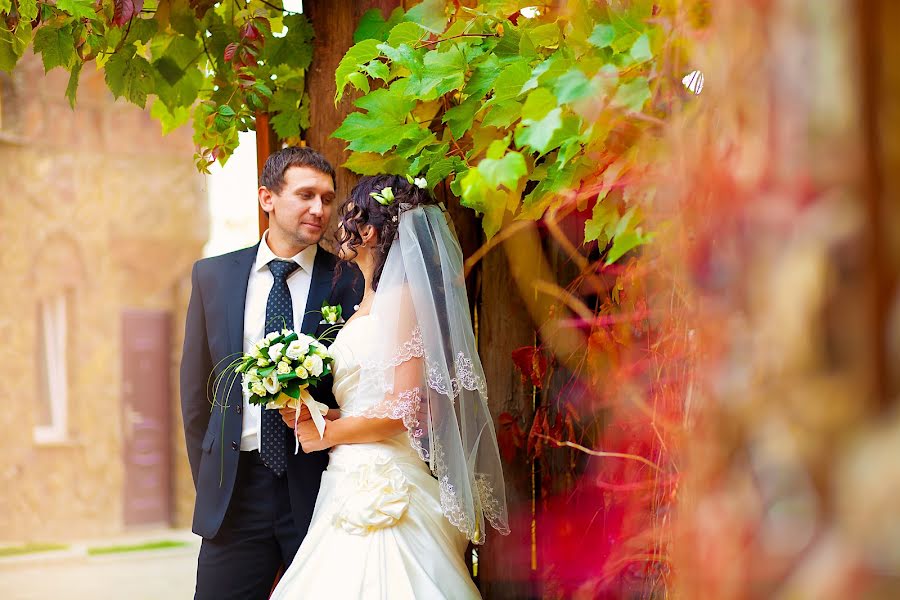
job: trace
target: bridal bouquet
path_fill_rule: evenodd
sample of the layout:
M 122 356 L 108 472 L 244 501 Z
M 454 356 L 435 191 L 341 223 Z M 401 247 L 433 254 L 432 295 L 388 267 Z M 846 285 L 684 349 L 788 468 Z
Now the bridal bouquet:
M 251 404 L 263 405 L 265 409 L 293 408 L 299 413 L 300 405 L 307 405 L 320 437 L 324 435 L 325 421 L 322 415 L 328 412 L 328 406 L 314 400 L 307 389 L 315 385 L 324 377 L 332 372 L 333 358 L 323 344 L 313 337 L 286 328 L 278 332 L 272 332 L 254 344 L 251 349 L 234 363 L 234 372 L 241 375 L 243 391 Z M 295 453 L 299 446 L 298 442 L 295 446 Z

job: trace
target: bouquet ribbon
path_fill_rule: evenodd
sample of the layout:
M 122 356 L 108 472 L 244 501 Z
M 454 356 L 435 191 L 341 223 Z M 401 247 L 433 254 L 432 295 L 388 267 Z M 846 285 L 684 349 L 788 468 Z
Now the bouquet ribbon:
M 295 411 L 295 422 L 294 427 L 295 431 L 299 420 L 300 408 L 303 404 L 308 408 L 315 426 L 322 440 L 326 425 L 323 415 L 328 413 L 329 407 L 323 403 L 317 401 L 311 396 L 307 390 L 308 385 L 304 385 L 299 388 L 299 398 L 294 398 L 282 392 L 276 399 L 267 403 L 265 407 L 267 409 L 293 408 Z M 299 441 L 295 434 L 295 454 L 299 453 Z

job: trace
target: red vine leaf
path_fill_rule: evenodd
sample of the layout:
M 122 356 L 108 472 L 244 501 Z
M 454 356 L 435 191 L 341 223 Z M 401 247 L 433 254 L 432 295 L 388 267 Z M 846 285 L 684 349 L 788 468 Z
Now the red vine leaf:
M 231 62 L 234 57 L 237 50 L 238 46 L 235 42 L 230 42 L 226 47 L 224 51 L 224 60 L 227 62 Z
M 121 26 L 128 22 L 138 14 L 139 14 L 143 7 L 143 0 L 114 0 L 114 14 L 111 24 L 115 26 Z
M 542 388 L 542 381 L 547 371 L 547 359 L 543 352 L 538 347 L 532 346 L 527 346 L 513 350 L 512 355 L 514 363 L 521 373 L 523 384 L 528 384 L 530 379 L 531 384 L 539 389 Z

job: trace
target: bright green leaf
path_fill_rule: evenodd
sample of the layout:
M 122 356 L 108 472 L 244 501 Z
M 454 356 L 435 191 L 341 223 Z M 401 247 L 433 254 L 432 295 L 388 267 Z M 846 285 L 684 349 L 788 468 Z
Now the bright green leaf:
M 423 69 L 419 72 L 414 72 L 410 77 L 406 93 L 413 97 L 424 99 L 430 99 L 462 87 L 465 82 L 466 63 L 463 54 L 456 49 L 452 48 L 446 52 L 433 51 L 426 53 L 423 62 Z
M 522 103 L 515 100 L 507 100 L 509 101 L 491 104 L 488 112 L 481 122 L 482 126 L 492 126 L 504 128 L 508 127 L 521 117 Z
M 57 8 L 61 9 L 76 18 L 92 18 L 96 16 L 93 0 L 57 0 L 56 3 Z
M 147 96 L 152 90 L 153 79 L 151 65 L 141 56 L 128 56 L 134 52 L 132 46 L 132 52 L 122 52 L 114 54 L 109 60 L 104 71 L 107 84 L 110 89 L 117 98 L 123 96 L 133 103 L 143 108 L 146 103 Z
M 640 112 L 645 104 L 651 97 L 649 86 L 646 77 L 638 77 L 633 80 L 620 86 L 617 91 L 613 99 L 613 104 L 626 107 L 628 109 L 635 112 Z
M 410 22 L 402 22 L 395 26 L 390 32 L 387 42 L 391 47 L 397 48 L 402 44 L 406 44 L 411 47 L 415 47 L 417 43 L 428 34 L 421 26 L 416 23 Z
M 375 175 L 384 173 L 393 174 L 405 174 L 409 167 L 409 163 L 401 157 L 392 154 L 385 156 L 380 154 L 367 152 L 353 152 L 350 157 L 342 166 L 352 171 L 361 175 Z
M 531 76 L 531 69 L 526 61 L 520 61 L 511 64 L 504 69 L 497 78 L 494 84 L 494 94 L 491 102 L 498 103 L 518 97 L 524 85 Z
M 562 108 L 555 108 L 547 113 L 541 120 L 524 120 L 516 130 L 515 141 L 519 147 L 527 146 L 541 154 L 545 153 L 552 148 L 551 143 L 555 136 L 556 131 L 562 127 Z
M 558 102 L 556 96 L 551 92 L 545 88 L 538 88 L 528 94 L 521 112 L 522 118 L 527 120 L 536 121 L 543 119 L 552 110 L 558 107 Z
M 76 102 L 76 95 L 81 71 L 83 63 L 76 63 L 72 69 L 67 86 L 65 95 L 69 102 L 70 107 L 74 109 Z
M 610 46 L 616 37 L 616 31 L 614 26 L 604 23 L 596 25 L 596 26 L 588 39 L 594 45 L 599 48 L 605 48 Z
M 21 19 L 31 22 L 38 16 L 38 5 L 37 0 L 18 0 L 18 11 Z
M 177 128 L 185 124 L 190 118 L 191 112 L 190 107 L 177 107 L 174 111 L 170 111 L 163 102 L 156 100 L 152 105 L 150 111 L 151 116 L 160 122 L 162 129 L 162 134 L 166 135 Z
M 653 58 L 650 46 L 648 34 L 644 33 L 637 39 L 630 49 L 630 53 L 633 59 L 638 62 L 644 62 Z
M 424 1 L 408 10 L 404 18 L 408 21 L 413 22 L 430 31 L 436 33 L 442 33 L 446 27 L 447 19 L 445 12 L 445 4 L 444 0 L 424 0 Z
M 0 70 L 9 72 L 14 69 L 18 61 L 23 55 L 28 45 L 31 41 L 32 29 L 30 22 L 20 21 L 15 31 L 10 31 L 0 26 Z
M 362 66 L 381 54 L 381 51 L 378 49 L 379 41 L 374 39 L 367 39 L 358 43 L 349 49 L 340 62 L 335 72 L 336 90 L 335 105 L 343 95 L 344 89 L 349 81 L 349 76 L 353 73 L 357 72 Z
M 557 96 L 561 104 L 569 103 L 590 96 L 593 90 L 590 82 L 581 70 L 577 68 L 573 68 L 557 79 L 554 86 L 554 92 Z
M 35 34 L 33 46 L 35 52 L 41 54 L 45 73 L 58 66 L 69 69 L 74 65 L 77 59 L 74 47 L 74 41 L 70 26 L 56 27 L 46 25 L 38 28 Z

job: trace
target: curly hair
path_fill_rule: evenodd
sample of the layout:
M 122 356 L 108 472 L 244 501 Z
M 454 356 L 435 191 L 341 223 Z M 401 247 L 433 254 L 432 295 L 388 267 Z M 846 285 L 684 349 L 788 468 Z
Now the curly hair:
M 339 209 L 340 228 L 338 229 L 337 242 L 339 247 L 345 244 L 354 255 L 343 257 L 348 261 L 357 256 L 357 250 L 363 241 L 360 228 L 365 225 L 373 226 L 377 234 L 377 243 L 373 250 L 375 265 L 372 287 L 376 291 L 390 247 L 398 235 L 400 213 L 418 206 L 433 205 L 439 203 L 427 189 L 422 189 L 411 183 L 403 176 L 394 175 L 363 176 Z M 379 192 L 387 187 L 391 188 L 395 199 L 387 205 L 381 204 L 370 195 L 374 192 Z

